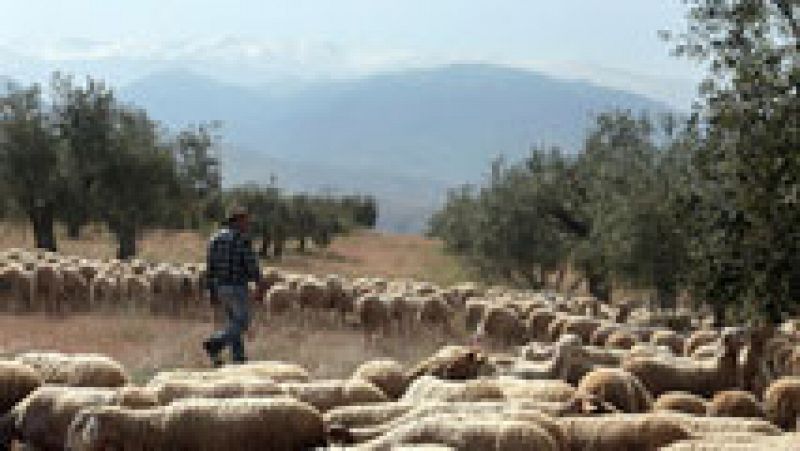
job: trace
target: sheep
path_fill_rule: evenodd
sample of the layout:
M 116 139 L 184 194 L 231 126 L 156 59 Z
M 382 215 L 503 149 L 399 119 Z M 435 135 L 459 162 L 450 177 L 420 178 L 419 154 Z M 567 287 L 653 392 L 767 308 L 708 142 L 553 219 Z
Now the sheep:
M 373 334 L 379 331 L 387 333 L 389 325 L 389 314 L 385 301 L 384 303 L 378 295 L 363 295 L 358 298 L 355 303 L 355 311 L 357 316 L 364 331 L 369 334 Z
M 91 406 L 108 405 L 113 404 L 115 397 L 115 391 L 110 389 L 90 388 L 81 387 L 41 386 L 15 406 L 9 414 L 13 421 L 13 438 L 39 449 L 50 450 L 59 450 L 64 449 L 68 428 L 74 417 L 82 408 Z
M 609 324 L 604 324 L 600 326 L 593 332 L 591 338 L 590 336 L 589 344 L 596 346 L 605 346 L 608 339 L 614 332 L 618 331 L 621 327 L 620 325 L 615 323 Z
M 670 330 L 655 330 L 651 336 L 650 343 L 659 346 L 666 346 L 676 355 L 682 355 L 685 344 L 684 339 L 674 331 Z
M 154 387 L 144 386 L 127 385 L 116 389 L 112 404 L 128 408 L 135 409 L 151 408 L 159 405 L 158 392 Z
M 63 289 L 64 301 L 72 311 L 85 311 L 89 310 L 90 287 L 89 282 L 80 272 L 78 266 L 68 266 L 61 269 L 63 279 Z
M 324 429 L 320 413 L 307 404 L 288 398 L 258 399 L 243 398 L 232 400 L 195 399 L 179 401 L 170 405 L 147 410 L 131 410 L 118 407 L 97 407 L 84 409 L 79 413 L 70 427 L 67 439 L 67 448 L 79 451 L 100 451 L 108 449 L 189 449 L 207 451 L 225 451 L 233 449 L 252 450 L 271 450 L 310 449 L 325 445 Z
M 625 413 L 639 413 L 649 411 L 653 403 L 652 398 L 639 380 L 631 374 L 617 368 L 599 368 L 587 374 L 582 378 L 577 388 L 578 392 L 597 396 L 602 401 L 608 402 Z
M 308 381 L 310 377 L 308 371 L 299 365 L 291 363 L 276 361 L 252 361 L 244 364 L 232 365 L 227 365 L 215 370 L 207 371 L 187 371 L 183 370 L 158 372 L 147 384 L 152 386 L 171 380 L 188 380 L 207 381 L 225 379 L 229 379 L 233 377 L 241 377 L 270 379 L 276 382 L 303 382 Z
M 800 377 L 784 377 L 773 382 L 767 389 L 764 395 L 764 409 L 767 417 L 771 422 L 785 430 L 792 431 L 798 428 L 800 421 Z
M 511 369 L 511 374 L 523 379 L 549 379 L 558 378 L 575 385 L 587 373 L 597 367 L 609 367 L 618 366 L 623 356 L 622 351 L 603 349 L 580 345 L 580 338 L 572 334 L 565 334 L 560 337 L 554 348 L 553 356 L 548 361 L 536 363 L 521 362 Z
M 686 441 L 679 442 L 662 449 L 672 451 L 727 451 L 731 450 L 742 451 L 760 451 L 764 450 L 781 451 L 795 451 L 800 440 L 800 434 L 787 434 L 779 436 L 773 436 L 757 434 L 738 433 L 740 434 L 716 434 Z
M 30 352 L 17 355 L 16 360 L 31 366 L 37 371 L 45 382 L 63 384 L 78 387 L 119 387 L 125 385 L 129 378 L 121 364 L 106 356 L 95 354 L 64 354 L 53 352 Z
M 707 415 L 715 417 L 732 417 L 755 418 L 760 418 L 764 417 L 764 412 L 761 406 L 753 394 L 745 391 L 737 390 L 718 391 L 708 404 Z
M 14 263 L 0 269 L 0 309 L 11 312 L 25 312 L 29 311 L 33 308 L 36 297 L 36 280 L 33 271 L 26 269 L 22 264 Z
M 301 384 L 292 382 L 280 384 L 280 388 L 290 395 L 315 407 L 323 413 L 333 408 L 348 405 L 384 402 L 390 400 L 379 388 L 368 382 L 360 380 L 318 380 Z
M 606 347 L 625 350 L 629 349 L 634 346 L 638 341 L 632 332 L 624 330 L 617 330 L 610 334 L 606 342 Z
M 487 309 L 480 323 L 479 328 L 485 335 L 489 339 L 503 345 L 520 345 L 526 342 L 526 333 L 524 325 L 515 312 L 510 308 L 498 306 L 492 306 Z
M 0 361 L 0 417 L 4 414 L 30 393 L 42 385 L 42 380 L 35 370 L 29 366 L 19 362 L 13 361 Z
M 432 356 L 420 362 L 408 372 L 408 379 L 412 380 L 424 375 L 431 375 L 439 378 L 460 380 L 477 378 L 487 367 L 487 359 L 484 354 L 474 349 L 468 347 L 451 345 L 443 347 Z
M 372 383 L 380 389 L 391 399 L 397 399 L 404 393 L 409 382 L 404 367 L 399 363 L 393 360 L 376 360 L 367 362 L 358 367 L 354 372 L 352 376 L 353 379 L 360 379 Z
M 556 313 L 549 309 L 541 308 L 530 312 L 526 321 L 527 336 L 532 340 L 541 342 L 546 341 L 554 341 L 548 334 L 550 324 L 556 319 Z
M 568 442 L 568 449 L 578 451 L 599 451 L 618 450 L 645 451 L 654 450 L 691 437 L 686 428 L 673 419 L 650 415 L 615 415 L 595 417 L 564 417 L 559 422 L 563 428 Z
M 195 398 L 231 398 L 254 397 L 273 397 L 284 393 L 282 389 L 273 381 L 269 379 L 253 379 L 233 378 L 210 381 L 196 381 L 178 380 L 166 381 L 152 388 L 158 405 L 166 405 L 178 399 Z
M 445 300 L 439 296 L 427 296 L 419 298 L 411 298 L 416 304 L 418 309 L 417 314 L 417 318 L 420 324 L 442 327 L 444 331 L 449 331 L 449 320 L 452 312 L 449 306 Z
M 401 402 L 383 402 L 358 405 L 343 406 L 334 408 L 326 412 L 323 416 L 326 426 L 335 426 L 342 427 L 347 429 L 373 427 L 393 420 L 407 413 L 415 407 L 414 404 Z
M 647 415 L 671 420 L 685 428 L 691 434 L 697 436 L 704 436 L 712 434 L 724 434 L 741 433 L 775 435 L 780 434 L 781 430 L 773 424 L 763 419 L 751 418 L 729 418 L 702 416 L 696 416 L 687 414 L 670 412 L 656 412 Z
M 575 334 L 580 337 L 583 343 L 589 343 L 591 339 L 592 334 L 601 324 L 600 320 L 590 317 L 574 316 L 572 317 L 568 317 L 561 328 L 561 334 Z
M 63 277 L 57 265 L 48 263 L 41 263 L 35 268 L 36 290 L 38 309 L 50 313 L 62 313 Z
M 506 419 L 502 417 L 478 417 L 451 414 L 449 415 L 437 415 L 406 424 L 376 439 L 362 445 L 361 449 L 370 450 L 393 449 L 399 445 L 410 444 L 444 444 L 461 451 L 478 451 L 532 449 L 547 451 L 561 451 L 563 444 L 549 431 L 558 431 L 558 426 L 544 416 L 531 414 L 523 419 Z
M 702 416 L 707 414 L 707 403 L 702 397 L 686 392 L 680 392 L 676 391 L 665 393 L 658 397 L 652 406 L 652 410 L 658 412 L 678 412 L 693 415 Z
M 298 304 L 298 296 L 295 290 L 291 289 L 288 285 L 281 283 L 277 283 L 270 288 L 266 297 L 266 302 L 268 310 L 271 314 L 276 315 L 283 314 L 291 310 L 294 306 Z
M 535 402 L 566 402 L 572 399 L 576 391 L 574 387 L 561 380 L 524 380 L 511 377 L 501 377 L 492 381 L 502 392 L 505 398 L 510 401 Z
M 704 361 L 695 361 L 689 358 L 683 358 L 677 357 L 672 359 L 637 357 L 626 359 L 623 363 L 622 368 L 638 377 L 653 396 L 657 396 L 668 391 L 687 391 L 698 395 L 709 396 L 718 391 L 735 387 L 736 383 L 737 358 L 739 345 L 738 338 L 739 331 L 729 330 L 722 337 L 722 353 L 712 360 Z
M 694 351 L 699 347 L 704 345 L 711 344 L 718 340 L 720 337 L 719 333 L 713 330 L 699 330 L 694 332 L 686 339 L 683 352 L 683 356 L 691 356 Z
M 401 398 L 401 402 L 414 404 L 431 401 L 464 402 L 491 401 L 502 401 L 506 399 L 504 393 L 492 380 L 480 379 L 465 381 L 448 381 L 429 376 L 424 376 L 414 380 Z

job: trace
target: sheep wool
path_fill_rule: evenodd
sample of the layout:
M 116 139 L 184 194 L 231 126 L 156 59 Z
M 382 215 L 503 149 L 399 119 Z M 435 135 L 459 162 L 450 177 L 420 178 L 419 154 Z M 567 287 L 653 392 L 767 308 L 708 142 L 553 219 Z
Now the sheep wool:
M 393 360 L 375 360 L 366 362 L 358 367 L 353 373 L 352 378 L 366 381 L 372 383 L 380 389 L 391 399 L 398 399 L 405 391 L 408 385 L 409 381 L 404 368 L 401 364 Z
M 242 398 L 231 400 L 194 399 L 179 401 L 170 405 L 147 410 L 130 410 L 117 407 L 104 407 L 88 409 L 81 412 L 70 428 L 67 441 L 68 449 L 79 451 L 100 451 L 108 449 L 188 449 L 203 451 L 255 450 L 278 451 L 297 449 L 309 449 L 324 445 L 324 430 L 320 413 L 311 406 L 290 398 L 257 399 Z
M 702 397 L 686 392 L 675 391 L 665 393 L 658 397 L 653 405 L 652 410 L 658 412 L 676 412 L 700 416 L 706 415 L 707 409 L 707 403 Z
M 0 416 L 4 414 L 12 408 L 19 402 L 36 389 L 42 384 L 42 380 L 33 368 L 19 362 L 13 361 L 0 361 Z
M 708 416 L 719 417 L 764 418 L 764 412 L 759 402 L 752 393 L 739 390 L 729 390 L 725 391 L 717 392 L 709 403 L 707 412 Z
M 599 368 L 583 376 L 577 388 L 579 392 L 585 393 L 596 396 L 602 401 L 608 402 L 625 413 L 639 413 L 649 411 L 652 405 L 652 398 L 650 394 L 636 377 L 626 371 L 616 368 Z
M 800 420 L 800 377 L 793 376 L 782 378 L 772 383 L 765 392 L 764 399 L 764 406 L 767 418 L 772 422 L 783 429 L 791 431 L 796 429 Z
M 389 401 L 388 397 L 376 386 L 368 382 L 360 380 L 317 380 L 305 383 L 288 383 L 280 384 L 281 389 L 290 395 L 317 408 L 323 413 L 335 407 L 360 404 L 385 402 Z

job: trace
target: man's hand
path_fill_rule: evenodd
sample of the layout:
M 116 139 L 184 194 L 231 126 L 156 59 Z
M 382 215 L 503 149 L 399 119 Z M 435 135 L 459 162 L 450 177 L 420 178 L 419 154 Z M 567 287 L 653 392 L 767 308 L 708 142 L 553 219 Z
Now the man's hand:
M 262 281 L 256 283 L 256 290 L 254 291 L 252 301 L 259 304 L 263 303 L 264 296 L 267 290 L 266 284 Z

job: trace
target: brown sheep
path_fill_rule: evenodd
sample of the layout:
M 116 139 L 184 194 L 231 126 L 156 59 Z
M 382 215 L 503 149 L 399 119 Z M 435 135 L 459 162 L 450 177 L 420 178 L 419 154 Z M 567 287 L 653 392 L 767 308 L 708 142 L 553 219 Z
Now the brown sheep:
M 548 341 L 553 341 L 548 334 L 550 324 L 557 316 L 555 312 L 549 309 L 540 308 L 530 312 L 526 321 L 527 336 L 532 340 L 541 342 Z
M 610 403 L 622 411 L 628 413 L 639 413 L 649 411 L 652 405 L 652 397 L 636 377 L 622 370 L 615 368 L 599 368 L 587 374 L 582 378 L 576 389 L 580 392 L 596 396 L 601 400 Z
M 502 345 L 520 345 L 526 343 L 526 337 L 524 325 L 517 315 L 515 311 L 506 307 L 495 306 L 488 308 L 479 326 L 479 330 L 490 340 Z
M 764 396 L 764 409 L 767 417 L 771 422 L 785 430 L 796 430 L 800 416 L 800 377 L 784 377 L 772 383 L 768 388 Z
M 709 416 L 720 417 L 764 418 L 764 411 L 753 394 L 745 391 L 736 390 L 718 391 L 714 396 L 708 405 L 707 413 Z
M 0 417 L 4 414 L 25 397 L 41 385 L 43 381 L 33 368 L 20 362 L 12 361 L 0 361 Z
M 282 283 L 277 283 L 270 288 L 267 294 L 266 299 L 267 310 L 274 315 L 278 315 L 286 313 L 299 304 L 299 301 L 297 292 L 288 286 Z
M 624 330 L 618 330 L 612 333 L 611 333 L 606 342 L 606 347 L 616 349 L 630 350 L 637 342 L 637 339 L 634 334 L 628 331 Z
M 366 333 L 371 334 L 378 332 L 388 333 L 390 321 L 389 314 L 387 306 L 378 295 L 369 294 L 360 296 L 356 301 L 355 308 L 356 315 L 358 316 L 361 326 Z
M 466 302 L 465 307 L 466 311 L 465 326 L 468 331 L 475 331 L 489 306 L 489 302 L 484 299 L 471 299 Z
M 677 356 L 682 354 L 685 346 L 684 339 L 674 331 L 670 330 L 655 330 L 651 336 L 650 343 L 659 346 L 666 346 Z
M 699 416 L 704 416 L 707 412 L 707 403 L 702 397 L 686 392 L 679 392 L 668 392 L 663 394 L 657 398 L 653 405 L 652 410 L 657 412 L 664 411 L 668 411 L 684 413 Z
M 476 378 L 486 369 L 488 361 L 485 355 L 479 351 L 468 347 L 458 346 L 446 346 L 438 351 L 432 356 L 417 364 L 408 374 L 409 381 L 415 379 L 423 375 L 429 375 L 444 379 L 464 380 Z
M 590 339 L 589 344 L 596 346 L 605 346 L 608 339 L 613 333 L 619 330 L 621 326 L 617 324 L 604 324 L 597 328 L 593 333 Z

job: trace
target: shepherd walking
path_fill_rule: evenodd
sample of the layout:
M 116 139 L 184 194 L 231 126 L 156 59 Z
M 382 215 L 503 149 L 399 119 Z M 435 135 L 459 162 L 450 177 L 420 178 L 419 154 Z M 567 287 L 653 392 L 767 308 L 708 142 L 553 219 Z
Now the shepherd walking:
M 247 331 L 251 318 L 248 295 L 248 284 L 252 282 L 256 283 L 255 299 L 263 299 L 264 286 L 258 259 L 255 254 L 248 236 L 249 228 L 249 215 L 243 208 L 235 207 L 229 213 L 225 224 L 211 239 L 208 246 L 207 267 L 207 285 L 212 305 L 222 309 L 225 315 L 226 323 L 224 328 L 215 332 L 203 343 L 203 347 L 209 356 L 214 366 L 222 365 L 221 353 L 226 347 L 230 349 L 232 363 L 243 363 L 247 361 L 242 335 Z

